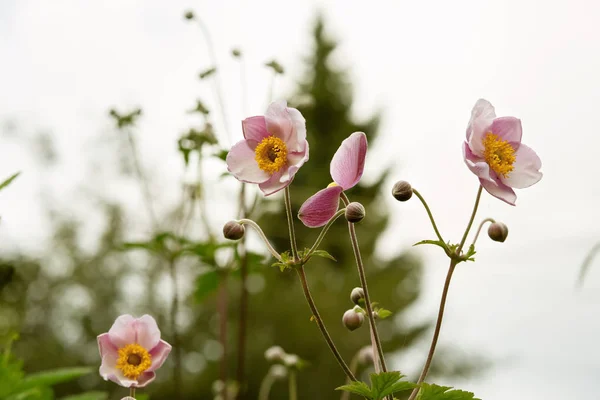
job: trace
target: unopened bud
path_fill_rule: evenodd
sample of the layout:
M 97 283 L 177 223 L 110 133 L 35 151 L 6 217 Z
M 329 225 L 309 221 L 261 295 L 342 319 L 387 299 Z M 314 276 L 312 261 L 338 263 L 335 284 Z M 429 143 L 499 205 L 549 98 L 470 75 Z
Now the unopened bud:
M 359 305 L 360 301 L 365 298 L 364 294 L 364 290 L 360 287 L 355 287 L 351 292 L 351 299 L 354 304 Z
M 283 357 L 283 362 L 285 366 L 290 367 L 297 367 L 300 361 L 300 359 L 297 355 L 293 354 L 285 354 Z
M 494 241 L 500 242 L 504 242 L 508 235 L 508 227 L 504 224 L 500 222 L 493 222 L 488 229 L 488 236 Z
M 193 11 L 189 10 L 190 11 L 185 12 L 184 17 L 185 19 L 190 20 L 194 19 L 194 15 Z
M 229 221 L 224 225 L 223 230 L 224 237 L 231 240 L 237 240 L 241 239 L 244 235 L 245 231 L 245 227 L 241 224 L 235 221 Z
M 356 312 L 353 308 L 345 312 L 343 316 L 342 321 L 345 327 L 351 331 L 353 331 L 361 327 L 364 321 L 364 316 L 361 312 Z
M 412 196 L 413 193 L 411 185 L 405 181 L 399 181 L 394 184 L 392 190 L 392 194 L 396 200 L 403 202 L 409 200 Z
M 284 350 L 279 346 L 272 346 L 265 351 L 265 357 L 267 361 L 274 362 L 281 362 L 286 354 Z
M 279 364 L 276 364 L 271 366 L 269 373 L 272 376 L 276 379 L 282 379 L 286 377 L 287 375 L 287 370 L 284 366 Z
M 365 216 L 366 211 L 362 204 L 355 202 L 351 202 L 346 208 L 345 213 L 345 217 L 348 222 L 355 223 L 360 222 Z

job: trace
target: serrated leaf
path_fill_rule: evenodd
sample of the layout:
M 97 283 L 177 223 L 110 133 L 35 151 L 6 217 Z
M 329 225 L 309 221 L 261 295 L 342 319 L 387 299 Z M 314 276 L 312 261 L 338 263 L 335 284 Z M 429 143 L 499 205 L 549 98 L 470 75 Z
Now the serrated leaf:
M 370 388 L 364 382 L 360 381 L 354 381 L 354 382 L 336 388 L 336 390 L 341 390 L 360 395 L 369 399 L 374 399 Z
M 94 370 L 88 367 L 75 367 L 73 368 L 63 368 L 40 372 L 28 375 L 24 378 L 19 386 L 20 391 L 21 390 L 38 386 L 51 386 L 57 384 L 74 380 L 90 373 Z
M 420 400 L 482 400 L 474 397 L 474 393 L 455 389 L 451 388 L 453 387 L 439 386 L 439 385 L 423 383 L 419 392 L 417 399 Z
M 200 275 L 196 280 L 195 298 L 197 302 L 202 302 L 206 297 L 212 293 L 218 288 L 220 279 L 217 271 L 213 270 Z
M 416 387 L 416 385 L 410 382 L 400 380 L 406 376 L 397 371 L 391 371 L 389 372 L 384 372 L 376 374 L 374 373 L 370 375 L 371 383 L 371 389 L 373 400 L 380 400 L 398 391 L 407 390 Z
M 63 397 L 58 400 L 107 400 L 108 398 L 108 393 L 106 392 L 94 391 L 90 391 L 88 392 L 82 393 L 80 394 Z M 139 399 L 139 396 L 136 396 L 137 399 Z
M 6 187 L 15 179 L 19 176 L 21 172 L 17 172 L 6 179 L 1 183 L 0 184 L 0 190 L 4 189 Z
M 389 310 L 385 309 L 381 309 L 377 310 L 377 315 L 379 318 L 380 319 L 385 319 L 389 317 L 393 313 Z

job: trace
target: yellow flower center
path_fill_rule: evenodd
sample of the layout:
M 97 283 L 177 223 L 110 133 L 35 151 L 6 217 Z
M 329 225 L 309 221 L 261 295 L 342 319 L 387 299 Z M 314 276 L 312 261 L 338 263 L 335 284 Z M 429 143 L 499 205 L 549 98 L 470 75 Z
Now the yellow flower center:
M 513 165 L 516 159 L 515 151 L 508 141 L 503 140 L 497 135 L 489 131 L 483 139 L 484 151 L 484 159 L 494 172 L 506 178 L 513 169 Z
M 287 149 L 285 143 L 280 139 L 274 136 L 270 136 L 263 139 L 258 145 L 255 150 L 255 159 L 257 162 L 260 169 L 270 174 L 277 172 L 283 168 L 287 163 Z
M 148 369 L 152 364 L 150 355 L 147 350 L 138 344 L 130 344 L 118 350 L 119 357 L 117 361 L 117 368 L 121 370 L 124 376 L 131 379 L 137 379 L 139 375 Z

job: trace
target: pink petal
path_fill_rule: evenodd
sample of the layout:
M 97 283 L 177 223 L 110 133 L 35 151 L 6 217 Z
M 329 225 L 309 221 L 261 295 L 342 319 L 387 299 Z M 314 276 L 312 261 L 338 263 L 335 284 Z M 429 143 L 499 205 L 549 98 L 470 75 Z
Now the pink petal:
M 111 341 L 116 348 L 121 348 L 129 344 L 136 343 L 136 332 L 134 328 L 134 324 L 135 318 L 129 314 L 125 314 L 118 317 L 113 324 L 108 333 Z
M 501 182 L 499 180 L 494 183 L 486 180 L 480 179 L 480 183 L 487 192 L 493 196 L 509 204 L 514 206 L 516 201 L 516 195 L 514 191 L 509 187 L 505 185 Z
M 288 107 L 287 109 L 289 117 L 291 118 L 293 128 L 293 132 L 286 144 L 288 151 L 297 152 L 303 152 L 308 145 L 306 138 L 306 130 L 305 119 L 302 115 L 297 109 Z
M 271 195 L 283 189 L 289 185 L 292 181 L 292 179 L 287 180 L 281 183 L 282 176 L 287 173 L 287 167 L 277 172 L 275 172 L 268 180 L 264 182 L 259 184 L 259 187 L 265 196 Z
M 334 155 L 330 165 L 330 173 L 334 181 L 344 189 L 342 190 L 348 190 L 357 184 L 361 178 L 363 173 L 367 148 L 367 139 L 365 134 L 361 132 L 355 132 L 344 140 Z
M 269 106 L 265 114 L 266 127 L 270 134 L 283 140 L 286 144 L 289 142 L 294 130 L 294 125 L 287 109 L 287 103 L 284 99 L 273 103 Z
M 114 357 L 118 357 L 118 348 L 111 342 L 109 333 L 105 333 L 98 336 L 97 339 L 100 355 L 102 357 L 105 355 L 110 353 Z
M 136 342 L 143 347 L 148 350 L 152 349 L 159 344 L 161 334 L 155 320 L 152 316 L 146 314 L 139 318 L 134 321 L 134 324 L 136 332 Z
M 497 175 L 492 171 L 490 170 L 489 166 L 484 159 L 473 154 L 469 147 L 467 142 L 463 142 L 463 155 L 465 162 L 467 166 L 475 175 L 481 179 L 487 180 L 494 183 L 494 178 L 491 177 Z
M 257 143 L 250 140 L 244 140 L 235 144 L 228 153 L 226 160 L 228 171 L 232 173 L 239 181 L 250 183 L 261 183 L 267 181 L 271 176 L 266 172 L 260 169 L 255 159 L 255 150 Z
M 169 354 L 171 352 L 172 346 L 164 340 L 160 340 L 158 344 L 150 351 L 150 355 L 152 359 L 152 364 L 148 371 L 154 371 L 161 367 Z
M 309 151 L 308 142 L 305 142 L 306 146 L 304 151 L 298 152 L 288 153 L 287 158 L 288 168 L 282 174 L 280 178 L 280 182 L 285 182 L 289 180 L 293 179 L 296 173 L 309 158 Z
M 521 121 L 514 117 L 502 117 L 494 119 L 490 129 L 492 133 L 497 135 L 502 139 L 512 143 L 520 143 L 522 136 L 522 130 Z
M 156 376 L 154 372 L 148 371 L 144 371 L 139 377 L 138 375 L 137 381 L 134 387 L 141 388 L 146 386 L 154 380 Z
M 503 183 L 508 186 L 519 189 L 531 186 L 541 180 L 543 175 L 539 170 L 542 165 L 540 159 L 534 151 L 534 150 L 521 143 L 515 155 L 516 159 L 513 165 L 513 169 L 506 178 L 502 177 L 500 178 Z
M 494 108 L 487 100 L 479 99 L 473 108 L 471 116 L 466 133 L 466 137 L 470 148 L 475 155 L 482 156 L 484 148 L 482 142 L 484 135 L 489 129 L 496 115 Z
M 264 116 L 255 116 L 247 118 L 242 121 L 242 129 L 245 140 L 253 140 L 259 143 L 266 137 L 271 136 L 267 130 L 265 118 Z
M 116 367 L 117 357 L 113 357 L 111 354 L 107 354 L 102 357 L 102 363 L 99 369 L 99 373 L 104 380 L 109 380 L 121 386 L 126 387 L 137 386 L 137 381 L 125 377 L 120 370 Z
M 334 215 L 338 209 L 339 203 L 340 195 L 343 190 L 342 186 L 332 186 L 318 192 L 305 201 L 298 212 L 298 218 L 302 221 L 305 226 L 313 228 L 325 225 Z

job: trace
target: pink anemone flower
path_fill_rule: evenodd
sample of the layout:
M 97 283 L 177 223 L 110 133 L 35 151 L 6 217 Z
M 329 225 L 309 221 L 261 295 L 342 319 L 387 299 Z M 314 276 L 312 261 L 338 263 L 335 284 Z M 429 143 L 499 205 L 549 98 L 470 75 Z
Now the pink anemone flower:
M 305 119 L 297 109 L 287 107 L 287 103 L 283 101 L 271 103 L 264 116 L 257 116 L 248 118 L 242 121 L 242 127 L 244 139 L 233 146 L 227 156 L 226 161 L 228 169 L 237 179 L 243 182 L 258 184 L 261 191 L 267 196 L 287 187 L 291 182 L 299 169 L 309 159 L 309 147 L 306 137 Z
M 324 189 L 318 192 L 305 201 L 301 207 L 298 214 L 299 219 L 308 227 L 319 227 L 325 225 L 334 215 L 338 209 L 340 197 L 342 192 L 355 186 L 360 180 L 363 173 L 367 149 L 367 139 L 365 134 L 361 132 L 355 132 L 343 141 L 334 155 L 330 165 L 330 173 L 334 182 Z
M 466 140 L 463 144 L 463 154 L 466 165 L 479 179 L 482 186 L 493 196 L 511 205 L 515 205 L 516 195 L 513 188 L 521 189 L 531 186 L 539 181 L 543 174 L 539 171 L 541 167 L 541 161 L 537 155 L 532 149 L 521 143 L 522 131 L 521 121 L 514 117 L 496 117 L 494 108 L 487 100 L 479 99 L 473 108 L 471 116 L 466 133 Z
M 100 375 L 106 380 L 110 380 L 124 387 L 133 387 L 140 388 L 145 386 L 155 379 L 155 370 L 161 367 L 171 350 L 171 345 L 160 339 L 161 333 L 153 317 L 149 315 L 145 315 L 139 318 L 135 318 L 127 314 L 118 317 L 108 332 L 102 334 L 97 337 L 102 363 L 99 370 Z

